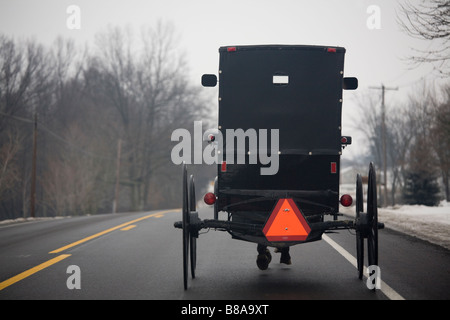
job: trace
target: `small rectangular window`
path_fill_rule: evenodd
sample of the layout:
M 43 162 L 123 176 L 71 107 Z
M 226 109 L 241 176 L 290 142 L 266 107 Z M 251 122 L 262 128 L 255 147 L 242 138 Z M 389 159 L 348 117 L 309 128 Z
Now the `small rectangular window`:
M 273 75 L 273 84 L 288 84 L 289 82 L 289 76 L 285 75 Z

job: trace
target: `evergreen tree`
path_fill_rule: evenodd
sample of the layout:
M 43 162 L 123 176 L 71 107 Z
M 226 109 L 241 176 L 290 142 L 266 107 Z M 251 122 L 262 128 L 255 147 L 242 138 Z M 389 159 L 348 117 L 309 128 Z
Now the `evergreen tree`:
M 403 195 L 404 199 L 407 204 L 420 204 L 428 206 L 434 206 L 438 205 L 439 201 L 439 193 L 440 191 L 436 176 L 431 176 L 427 175 L 424 171 L 420 172 L 407 171 L 405 179 L 406 179 L 405 184 L 403 191 Z
M 425 139 L 418 138 L 412 148 L 409 166 L 405 173 L 405 184 L 403 190 L 403 197 L 406 204 L 420 204 L 430 206 L 438 205 L 440 197 L 439 195 L 440 189 L 437 180 L 437 176 L 434 164 L 433 163 L 432 148 L 423 140 Z

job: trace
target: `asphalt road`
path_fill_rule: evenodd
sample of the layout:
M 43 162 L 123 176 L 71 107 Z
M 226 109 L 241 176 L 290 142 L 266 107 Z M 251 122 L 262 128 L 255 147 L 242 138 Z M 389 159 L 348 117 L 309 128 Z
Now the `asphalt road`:
M 450 299 L 450 251 L 442 248 L 388 229 L 380 230 L 379 258 L 381 289 L 372 291 L 366 287 L 366 280 L 358 280 L 356 268 L 352 263 L 355 255 L 355 237 L 351 231 L 345 230 L 325 235 L 324 240 L 291 247 L 292 265 L 279 264 L 279 255 L 272 251 L 273 259 L 267 271 L 260 271 L 256 265 L 256 244 L 232 239 L 228 233 L 214 230 L 201 234 L 197 242 L 197 277 L 189 280 L 189 290 L 183 290 L 181 230 L 173 228 L 173 222 L 181 219 L 180 211 L 174 210 L 162 211 L 101 215 L 28 222 L 0 226 L 0 300 L 21 299 L 121 299 L 180 300 L 278 300 L 323 299 L 337 300 L 352 299 L 382 300 L 389 299 Z M 212 218 L 212 210 L 203 208 L 200 212 L 202 218 Z

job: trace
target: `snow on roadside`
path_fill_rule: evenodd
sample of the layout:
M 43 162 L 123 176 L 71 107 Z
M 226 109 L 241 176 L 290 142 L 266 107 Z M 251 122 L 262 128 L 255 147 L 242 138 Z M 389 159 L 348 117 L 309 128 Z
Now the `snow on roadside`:
M 430 207 L 422 205 L 408 205 L 380 208 L 378 209 L 379 221 L 385 223 L 385 227 L 437 244 L 450 250 L 450 202 L 442 201 L 439 206 L 434 207 Z
M 0 222 L 0 226 L 5 225 L 7 225 L 19 223 L 32 222 L 50 220 L 61 219 L 65 218 L 69 218 L 72 216 L 67 216 L 63 217 L 60 216 L 56 217 L 31 217 L 23 218 L 9 219 L 1 220 Z
M 450 202 L 442 201 L 439 206 L 432 207 L 421 205 L 405 205 L 382 208 L 378 208 L 378 221 L 384 223 L 386 228 L 392 229 L 441 246 L 450 250 Z M 342 213 L 349 217 L 355 217 L 354 205 L 348 208 L 340 207 Z M 366 203 L 363 207 L 366 208 Z

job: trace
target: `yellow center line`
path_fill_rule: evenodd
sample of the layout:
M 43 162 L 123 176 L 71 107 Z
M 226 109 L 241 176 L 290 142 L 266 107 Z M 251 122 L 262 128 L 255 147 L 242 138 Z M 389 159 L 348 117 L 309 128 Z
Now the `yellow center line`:
M 49 253 L 58 253 L 62 251 L 73 247 L 77 245 L 98 237 L 118 229 L 122 228 L 128 230 L 136 226 L 131 224 L 153 217 L 160 217 L 166 213 L 170 212 L 174 212 L 178 210 L 164 210 L 166 211 L 161 211 L 139 218 L 108 229 L 70 244 L 55 250 L 54 250 Z M 72 255 L 70 254 L 62 254 L 28 270 L 23 272 L 0 283 L 0 291 L 9 286 L 34 274 L 64 259 Z
M 68 254 L 62 254 L 45 262 L 28 270 L 21 273 L 15 276 L 0 283 L 0 290 L 2 290 L 7 287 L 27 277 L 32 275 L 37 272 L 50 266 L 72 255 Z
M 125 227 L 131 224 L 133 224 L 146 219 L 170 212 L 176 211 L 174 210 L 164 210 L 166 211 L 161 211 L 142 217 L 122 224 L 108 229 L 87 237 L 67 245 L 53 251 L 49 252 L 51 254 L 58 253 L 78 245 L 86 242 L 90 240 L 94 239 L 111 232 Z
M 129 225 L 125 227 L 120 229 L 122 231 L 127 231 L 136 227 L 136 225 Z

